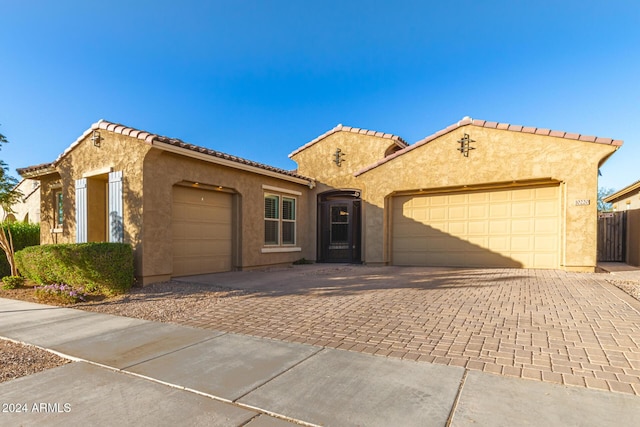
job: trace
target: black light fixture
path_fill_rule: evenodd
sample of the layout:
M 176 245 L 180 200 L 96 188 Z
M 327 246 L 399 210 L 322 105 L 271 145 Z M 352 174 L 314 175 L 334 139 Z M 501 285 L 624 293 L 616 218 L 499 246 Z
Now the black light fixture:
M 464 156 L 464 157 L 468 157 L 469 155 L 469 151 L 475 149 L 475 147 L 471 147 L 470 144 L 476 141 L 471 139 L 470 139 L 469 135 L 465 133 L 463 137 L 459 140 L 457 141 L 460 145 L 460 147 L 456 149 L 461 152 Z
M 91 140 L 92 141 L 94 146 L 99 148 L 101 145 L 101 141 L 102 139 L 100 135 L 100 132 L 96 130 L 94 130 L 92 135 Z
M 340 167 L 343 160 L 342 158 L 344 155 L 344 153 L 342 153 L 340 148 L 337 148 L 335 153 L 334 154 L 334 158 L 333 162 L 337 164 L 336 165 Z

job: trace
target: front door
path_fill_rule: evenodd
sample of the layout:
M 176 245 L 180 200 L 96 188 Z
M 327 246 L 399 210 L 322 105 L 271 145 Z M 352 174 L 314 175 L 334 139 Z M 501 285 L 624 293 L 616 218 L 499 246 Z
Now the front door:
M 360 249 L 361 241 L 361 202 L 358 191 L 350 191 L 348 192 L 336 192 L 320 195 L 319 200 L 319 262 L 333 262 L 356 263 L 361 262 L 361 253 Z

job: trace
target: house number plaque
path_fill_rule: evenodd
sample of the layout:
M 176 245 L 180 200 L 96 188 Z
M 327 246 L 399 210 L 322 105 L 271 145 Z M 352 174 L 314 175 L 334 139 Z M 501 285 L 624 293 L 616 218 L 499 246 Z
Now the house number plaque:
M 575 205 L 578 206 L 585 206 L 590 205 L 590 199 L 579 199 L 575 201 Z

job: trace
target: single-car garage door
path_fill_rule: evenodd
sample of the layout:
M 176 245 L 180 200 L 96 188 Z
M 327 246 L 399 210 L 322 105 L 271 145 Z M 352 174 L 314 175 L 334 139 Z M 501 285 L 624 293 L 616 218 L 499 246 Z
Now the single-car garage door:
M 393 199 L 392 225 L 392 263 L 397 265 L 544 268 L 559 268 L 560 225 L 559 186 L 552 186 L 452 194 L 399 196 Z
M 173 190 L 172 221 L 173 247 L 173 276 L 179 276 L 231 271 L 232 241 L 232 195 L 224 192 L 205 190 L 188 187 L 175 186 Z

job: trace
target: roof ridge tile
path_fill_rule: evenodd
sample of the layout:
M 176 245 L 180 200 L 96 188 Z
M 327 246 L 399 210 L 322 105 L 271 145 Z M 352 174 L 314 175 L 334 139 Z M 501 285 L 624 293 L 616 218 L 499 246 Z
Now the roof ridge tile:
M 311 178 L 300 175 L 294 172 L 278 168 L 261 163 L 236 156 L 205 147 L 199 146 L 185 142 L 180 139 L 154 135 L 154 140 L 163 143 L 175 146 L 196 152 L 242 164 L 278 173 L 292 177 L 308 180 Z
M 579 139 L 580 141 L 591 142 L 596 142 L 596 138 L 597 139 L 595 136 L 581 135 L 580 135 Z
M 63 152 L 58 157 L 54 162 L 42 164 L 20 169 L 18 170 L 25 173 L 34 172 L 38 170 L 46 170 L 50 168 L 54 168 L 59 162 L 64 157 L 94 131 L 99 129 L 109 131 L 131 137 L 152 145 L 156 141 L 162 142 L 166 143 L 193 151 L 197 151 L 220 158 L 225 158 L 231 161 L 251 166 L 260 169 L 266 170 L 288 176 L 305 180 L 311 179 L 296 173 L 257 162 L 245 159 L 203 147 L 187 143 L 179 139 L 162 136 L 142 130 L 129 127 L 128 126 L 101 119 L 94 123 Z
M 410 145 L 403 139 L 399 136 L 392 134 L 360 128 L 347 126 L 343 126 L 342 124 L 338 124 L 337 126 L 310 141 L 289 154 L 290 159 L 294 155 L 306 149 L 334 133 L 341 131 L 361 134 L 394 140 L 398 146 L 405 148 Z

